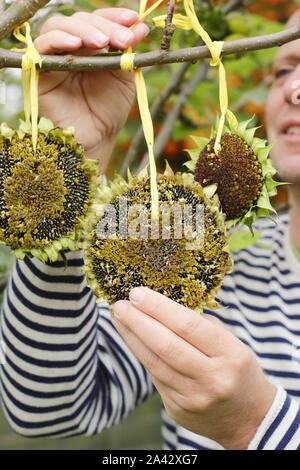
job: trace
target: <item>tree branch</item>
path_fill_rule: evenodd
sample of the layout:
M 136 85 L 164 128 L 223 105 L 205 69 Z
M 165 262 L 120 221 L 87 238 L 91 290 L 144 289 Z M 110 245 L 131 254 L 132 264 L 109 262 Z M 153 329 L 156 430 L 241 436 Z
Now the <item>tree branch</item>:
M 0 40 L 6 36 L 9 33 L 17 26 L 21 24 L 29 19 L 42 7 L 47 4 L 51 0 L 17 0 L 8 8 L 1 14 L 0 21 Z
M 42 69 L 47 70 L 74 71 L 72 70 L 82 71 L 115 70 L 120 69 L 120 54 L 109 56 L 82 57 L 69 55 L 63 56 L 43 56 Z M 300 26 L 296 26 L 278 33 L 224 42 L 222 51 L 222 55 L 227 55 L 237 53 L 243 53 L 256 50 L 260 50 L 283 45 L 283 44 L 300 38 Z M 134 64 L 137 68 L 171 63 L 186 62 L 194 62 L 198 60 L 210 57 L 210 52 L 206 46 L 181 49 L 171 51 L 153 51 L 141 54 L 136 54 Z M 0 49 L 0 68 L 6 67 L 19 68 L 21 67 L 22 54 L 4 49 Z

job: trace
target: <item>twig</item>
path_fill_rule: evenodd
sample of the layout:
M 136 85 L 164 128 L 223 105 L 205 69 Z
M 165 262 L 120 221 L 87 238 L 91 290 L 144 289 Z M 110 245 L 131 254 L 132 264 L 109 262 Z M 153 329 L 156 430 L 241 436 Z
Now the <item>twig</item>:
M 207 74 L 208 68 L 208 64 L 205 62 L 200 65 L 197 70 L 192 79 L 183 86 L 181 93 L 177 96 L 176 101 L 172 109 L 168 114 L 163 126 L 155 140 L 154 151 L 156 160 L 162 153 L 166 143 L 169 140 L 173 130 L 174 126 L 182 107 L 186 101 L 188 97 L 192 94 L 197 85 L 202 82 L 205 78 Z M 139 167 L 138 171 L 142 169 L 146 165 L 148 161 L 148 154 L 145 154 L 141 163 Z
M 229 0 L 225 6 L 224 5 L 223 10 L 224 14 L 227 14 L 239 8 L 239 7 L 244 5 L 245 1 L 246 0 Z
M 43 56 L 42 69 L 47 70 L 74 71 L 73 70 L 83 71 L 116 70 L 120 69 L 120 55 L 105 57 L 82 57 L 69 55 L 61 56 L 48 56 Z M 222 56 L 227 55 L 265 49 L 282 45 L 286 43 L 300 38 L 300 26 L 295 26 L 278 33 L 224 42 L 222 52 Z M 137 68 L 171 63 L 186 62 L 194 62 L 198 60 L 211 57 L 209 49 L 205 46 L 181 49 L 171 51 L 153 51 L 141 54 L 136 54 L 134 64 Z M 0 68 L 6 67 L 19 68 L 21 67 L 22 54 L 4 49 L 0 49 Z
M 17 0 L 8 8 L 1 14 L 0 21 L 0 40 L 4 37 L 17 26 L 21 24 L 31 18 L 38 10 L 49 2 L 49 0 Z
M 210 11 L 213 11 L 214 7 L 214 4 L 213 6 L 212 0 L 204 0 L 204 2 L 207 6 Z
M 167 4 L 167 14 L 165 22 L 165 25 L 161 41 L 161 47 L 160 45 L 161 50 L 168 51 L 170 48 L 170 42 L 173 34 L 176 28 L 174 24 L 172 24 L 172 20 L 174 11 L 174 1 L 176 0 L 169 0 Z

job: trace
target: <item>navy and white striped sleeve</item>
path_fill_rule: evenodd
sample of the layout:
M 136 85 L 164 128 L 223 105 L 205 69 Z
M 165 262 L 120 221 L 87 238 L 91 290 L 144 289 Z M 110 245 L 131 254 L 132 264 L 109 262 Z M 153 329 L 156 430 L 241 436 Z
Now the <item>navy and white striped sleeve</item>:
M 144 368 L 130 351 L 111 323 L 109 309 L 96 304 L 95 297 L 86 285 L 85 278 L 81 271 L 83 262 L 82 251 L 66 253 L 67 267 L 63 261 L 45 264 L 36 259 L 26 258 L 16 262 L 4 296 L 1 319 L 1 343 L 5 352 L 0 369 L 2 405 L 9 422 L 15 431 L 28 437 L 53 436 L 58 437 L 98 433 L 104 428 L 116 424 L 141 402 L 153 393 L 154 388 Z
M 282 387 L 278 386 L 276 395 L 272 405 L 256 432 L 248 447 L 248 450 L 300 450 L 300 404 L 285 391 Z

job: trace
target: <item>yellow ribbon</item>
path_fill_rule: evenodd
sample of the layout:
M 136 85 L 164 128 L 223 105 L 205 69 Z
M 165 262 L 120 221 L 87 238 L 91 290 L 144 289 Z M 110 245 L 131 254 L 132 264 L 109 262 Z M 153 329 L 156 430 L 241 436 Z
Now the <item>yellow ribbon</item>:
M 164 0 L 158 0 L 150 7 L 146 10 L 145 10 L 147 2 L 147 0 L 141 0 L 140 4 L 139 13 L 139 21 L 142 21 L 158 7 Z
M 208 34 L 201 25 L 196 15 L 193 3 L 193 0 L 184 0 L 184 6 L 186 14 L 190 21 L 194 30 L 201 38 L 209 49 L 212 57 L 209 65 L 219 68 L 219 96 L 221 116 L 219 120 L 216 138 L 214 148 L 216 154 L 220 149 L 220 142 L 226 118 L 232 126 L 236 126 L 238 123 L 234 115 L 228 108 L 228 94 L 225 69 L 221 58 L 221 54 L 223 45 L 223 41 L 212 41 Z
M 150 180 L 151 204 L 151 216 L 153 219 L 157 219 L 159 215 L 159 198 L 156 177 L 156 167 L 153 144 L 154 146 L 154 136 L 153 125 L 148 102 L 146 87 L 142 71 L 143 70 L 139 68 L 134 71 L 134 77 L 137 93 L 137 97 L 143 129 L 146 142 L 148 149 L 149 160 Z
M 190 20 L 187 16 L 180 14 L 175 14 L 173 15 L 172 20 L 172 24 L 173 24 L 178 28 L 185 30 L 189 30 L 193 29 L 193 26 Z M 159 27 L 164 28 L 165 26 L 165 21 L 167 16 L 166 14 L 164 15 L 157 16 L 151 19 L 154 23 L 156 27 Z
M 154 144 L 154 134 L 152 120 L 149 108 L 146 87 L 142 71 L 142 69 L 137 69 L 134 73 L 135 82 L 137 91 L 137 96 L 138 104 L 140 112 L 144 134 L 148 149 L 149 160 L 150 178 L 151 204 L 151 215 L 153 219 L 157 219 L 159 214 L 158 208 L 159 200 L 156 177 L 156 166 L 153 146 Z
M 134 54 L 131 47 L 128 47 L 121 56 L 120 64 L 121 70 L 134 71 L 134 77 L 137 94 L 137 98 L 144 134 L 148 149 L 149 160 L 150 178 L 151 204 L 151 216 L 153 219 L 157 219 L 159 215 L 159 200 L 156 176 L 156 165 L 153 147 L 154 143 L 154 134 L 152 121 L 148 103 L 146 86 L 141 68 L 134 70 Z M 141 0 L 139 8 L 139 21 L 141 21 L 147 17 L 152 11 L 156 9 L 163 0 L 158 0 L 150 7 L 146 11 L 147 0 Z
M 16 38 L 21 42 L 28 46 L 23 49 L 12 49 L 18 52 L 24 52 L 22 59 L 22 83 L 24 102 L 24 109 L 26 124 L 31 125 L 32 133 L 32 141 L 34 152 L 36 151 L 38 128 L 38 83 L 39 73 L 36 68 L 36 63 L 41 67 L 42 60 L 33 43 L 30 33 L 30 26 L 27 22 L 16 27 L 13 33 Z M 23 28 L 25 28 L 25 36 L 19 31 Z
M 135 53 L 126 52 L 128 53 L 122 53 L 120 60 L 120 66 L 121 70 L 133 72 L 131 71 L 134 71 L 134 61 Z M 127 50 L 129 49 L 128 47 Z

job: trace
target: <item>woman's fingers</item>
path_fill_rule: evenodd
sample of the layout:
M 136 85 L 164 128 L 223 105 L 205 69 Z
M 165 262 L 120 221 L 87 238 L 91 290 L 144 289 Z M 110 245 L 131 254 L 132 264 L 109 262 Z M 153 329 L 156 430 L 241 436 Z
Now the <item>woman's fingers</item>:
M 59 53 L 63 51 L 68 51 L 72 52 L 81 48 L 82 43 L 82 39 L 78 37 L 60 30 L 54 30 L 45 33 L 35 39 L 34 44 L 40 54 L 55 54 Z
M 93 25 L 91 21 L 90 22 L 84 21 L 78 18 L 77 19 L 74 14 L 72 17 L 59 17 L 54 16 L 49 19 L 44 25 L 41 31 L 41 34 L 44 34 L 54 30 L 58 30 L 63 31 L 71 35 L 78 37 L 82 40 L 82 45 L 86 47 L 97 48 L 101 48 L 107 46 L 109 43 L 109 39 L 107 35 Z
M 132 42 L 131 46 L 134 47 L 140 42 L 148 35 L 149 31 L 149 30 L 148 26 L 144 23 L 139 23 L 131 29 L 134 34 L 133 44 Z
M 144 366 L 151 376 L 166 386 L 172 388 L 178 392 L 182 392 L 182 381 L 183 377 L 175 370 L 167 364 L 158 356 L 154 353 L 133 333 L 125 326 L 117 320 L 114 315 L 111 320 L 115 327 L 124 339 L 132 352 L 135 356 Z M 186 387 L 187 381 L 186 383 L 187 378 L 185 376 L 184 386 Z
M 161 323 L 167 328 L 171 330 L 177 335 L 185 340 L 209 357 L 223 356 L 225 352 L 230 350 L 238 344 L 238 340 L 228 330 L 224 328 L 220 322 L 216 322 L 210 321 L 205 317 L 175 302 L 161 294 L 145 287 L 140 287 L 132 290 L 129 297 L 132 304 Z
M 144 344 L 146 348 L 163 360 L 169 366 L 180 374 L 192 378 L 198 377 L 201 370 L 204 374 L 211 368 L 210 359 L 199 351 L 193 346 L 182 338 L 178 336 L 172 331 L 158 321 L 134 307 L 129 301 L 118 301 L 114 306 L 114 312 L 117 317 L 124 325 L 128 329 Z
M 118 49 L 123 49 L 129 46 L 134 46 L 144 38 L 148 34 L 149 30 L 147 26 L 143 23 L 139 23 L 130 28 L 119 23 L 122 21 L 126 24 L 133 25 L 136 18 L 136 14 L 131 16 L 131 20 L 120 20 L 116 15 L 117 22 L 107 19 L 98 13 L 94 13 L 78 12 L 70 17 L 54 16 L 47 21 L 42 28 L 40 37 L 36 40 L 35 44 L 40 48 L 40 52 L 47 54 L 61 50 L 72 51 L 76 50 L 81 47 L 93 49 L 102 49 L 109 45 Z M 107 14 L 108 17 L 113 17 L 113 14 Z M 66 35 L 58 34 L 58 30 Z M 72 38 L 78 38 L 77 42 Z
M 98 31 L 105 35 L 105 37 L 109 39 L 110 44 L 115 47 L 120 47 L 124 48 L 131 44 L 134 38 L 134 34 L 129 28 L 108 20 L 100 16 L 83 12 L 78 12 L 73 15 L 73 18 L 79 19 L 79 20 L 95 27 L 97 31 Z
M 96 48 L 96 47 L 83 47 L 83 40 L 79 37 L 61 30 L 51 30 L 37 37 L 34 42 L 35 46 L 40 54 L 57 54 L 63 52 L 69 52 L 75 55 L 85 55 L 83 56 L 93 55 L 97 53 L 105 51 L 105 47 Z M 138 23 L 132 30 L 133 36 L 132 47 L 135 47 L 148 33 L 148 27 L 143 23 Z
M 125 26 L 130 26 L 136 22 L 138 21 L 138 13 L 132 10 L 131 10 L 124 8 L 104 8 L 102 9 L 98 9 L 94 11 L 93 12 L 94 15 L 97 15 L 106 19 Z

